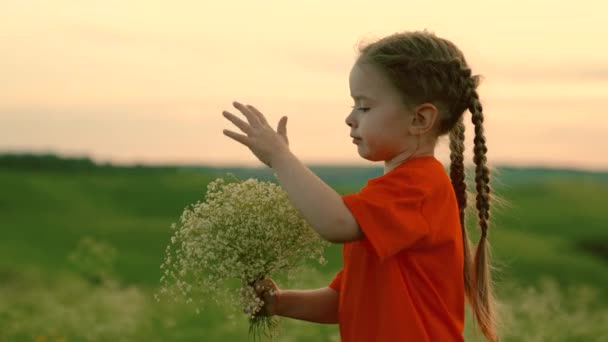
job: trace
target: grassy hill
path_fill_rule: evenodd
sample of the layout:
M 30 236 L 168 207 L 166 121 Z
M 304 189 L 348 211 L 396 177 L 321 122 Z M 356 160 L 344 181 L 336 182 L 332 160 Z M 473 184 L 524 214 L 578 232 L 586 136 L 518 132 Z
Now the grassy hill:
M 204 167 L 177 168 L 113 167 L 109 165 L 96 165 L 79 158 L 76 166 L 65 160 L 53 160 L 52 166 L 36 161 L 5 163 L 0 159 L 0 340 L 30 341 L 43 338 L 47 341 L 63 340 L 188 341 L 246 340 L 246 325 L 242 319 L 225 320 L 223 308 L 213 307 L 196 316 L 190 307 L 153 302 L 152 295 L 158 285 L 164 249 L 169 240 L 169 225 L 177 221 L 184 207 L 203 197 L 206 184 L 219 175 L 231 172 L 242 178 L 273 179 L 269 169 L 223 169 Z M 604 210 L 608 197 L 608 173 L 562 170 L 505 168 L 497 169 L 495 190 L 504 201 L 492 211 L 495 219 L 490 237 L 496 261 L 501 270 L 498 277 L 497 288 L 505 310 L 506 333 L 510 341 L 528 341 L 532 337 L 554 341 L 594 340 L 606 332 L 608 325 L 608 298 L 601 292 L 608 283 L 608 215 Z M 68 258 L 86 236 L 116 252 L 111 262 L 112 281 L 100 284 L 90 281 L 86 274 L 96 270 L 77 268 Z M 368 178 L 382 175 L 381 169 L 314 166 L 313 170 L 340 193 L 358 191 Z M 286 330 L 282 341 L 335 341 L 337 334 L 337 327 L 285 321 Z M 335 245 L 327 251 L 328 265 L 309 272 L 287 287 L 323 287 L 341 266 L 340 245 Z M 475 337 L 468 320 L 466 333 L 470 341 L 481 340 Z

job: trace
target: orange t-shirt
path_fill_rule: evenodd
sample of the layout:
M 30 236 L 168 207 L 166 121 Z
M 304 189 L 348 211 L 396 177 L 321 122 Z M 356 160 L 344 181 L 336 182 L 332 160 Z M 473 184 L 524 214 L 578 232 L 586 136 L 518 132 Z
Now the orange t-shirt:
M 359 193 L 343 195 L 342 199 L 357 221 L 366 237 L 361 240 L 343 244 L 343 269 L 338 273 L 329 286 L 339 292 L 339 325 L 342 342 L 387 342 L 391 341 L 436 342 L 463 341 L 464 315 L 463 241 L 456 198 L 449 178 L 442 164 L 433 157 L 419 157 L 404 162 L 386 174 L 369 180 Z

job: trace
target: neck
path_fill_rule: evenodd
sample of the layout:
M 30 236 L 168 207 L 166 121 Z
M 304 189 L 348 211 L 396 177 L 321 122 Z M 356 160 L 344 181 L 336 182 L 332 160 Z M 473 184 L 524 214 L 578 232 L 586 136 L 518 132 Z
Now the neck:
M 417 158 L 422 157 L 434 157 L 435 143 L 431 144 L 424 144 L 417 148 L 413 152 L 408 150 L 402 152 L 398 154 L 394 157 L 385 161 L 384 174 L 386 174 L 402 163 L 408 160 Z

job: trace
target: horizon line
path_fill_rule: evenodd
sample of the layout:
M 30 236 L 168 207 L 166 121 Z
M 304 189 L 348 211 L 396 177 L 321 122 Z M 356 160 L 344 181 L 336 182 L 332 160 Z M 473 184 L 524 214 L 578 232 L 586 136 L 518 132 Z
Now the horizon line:
M 126 161 L 124 160 L 114 160 L 96 157 L 86 154 L 74 154 L 54 152 L 16 151 L 12 151 L 0 150 L 0 157 L 5 156 L 54 156 L 61 159 L 87 159 L 92 161 L 95 165 L 100 166 L 107 165 L 119 167 L 148 167 L 201 168 L 232 168 L 255 169 L 263 169 L 270 168 L 260 162 L 255 165 L 251 162 L 237 161 L 176 161 L 144 161 L 135 159 Z M 608 173 L 608 167 L 593 167 L 576 165 L 563 163 L 537 162 L 529 162 L 498 161 L 489 163 L 490 170 L 495 169 L 513 168 L 528 169 L 563 170 L 582 171 L 596 173 Z M 347 161 L 340 161 L 336 162 L 326 161 L 311 161 L 300 159 L 300 161 L 308 167 L 336 167 L 359 168 L 383 168 L 382 162 L 368 162 L 367 165 L 363 163 Z M 474 167 L 473 161 L 465 161 L 465 167 Z M 444 166 L 449 167 L 449 163 L 443 163 L 441 159 L 436 157 Z

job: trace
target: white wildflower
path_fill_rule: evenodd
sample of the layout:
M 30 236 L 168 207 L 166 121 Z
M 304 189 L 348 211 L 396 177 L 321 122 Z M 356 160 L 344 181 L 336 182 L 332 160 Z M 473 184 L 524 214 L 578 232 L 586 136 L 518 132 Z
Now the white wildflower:
M 289 200 L 286 192 L 277 184 L 251 179 L 229 183 L 219 178 L 208 184 L 205 199 L 186 207 L 179 219 L 180 224 L 171 225 L 172 236 L 162 265 L 163 275 L 161 279 L 163 295 L 186 298 L 189 303 L 194 298 L 212 298 L 217 301 L 227 300 L 229 304 L 240 306 L 241 311 L 246 313 L 254 324 L 264 304 L 252 287 L 255 282 L 269 276 L 286 275 L 289 279 L 293 270 L 313 259 L 324 265 L 323 250 L 327 245 L 307 223 Z M 240 288 L 236 290 L 228 284 L 240 280 Z

